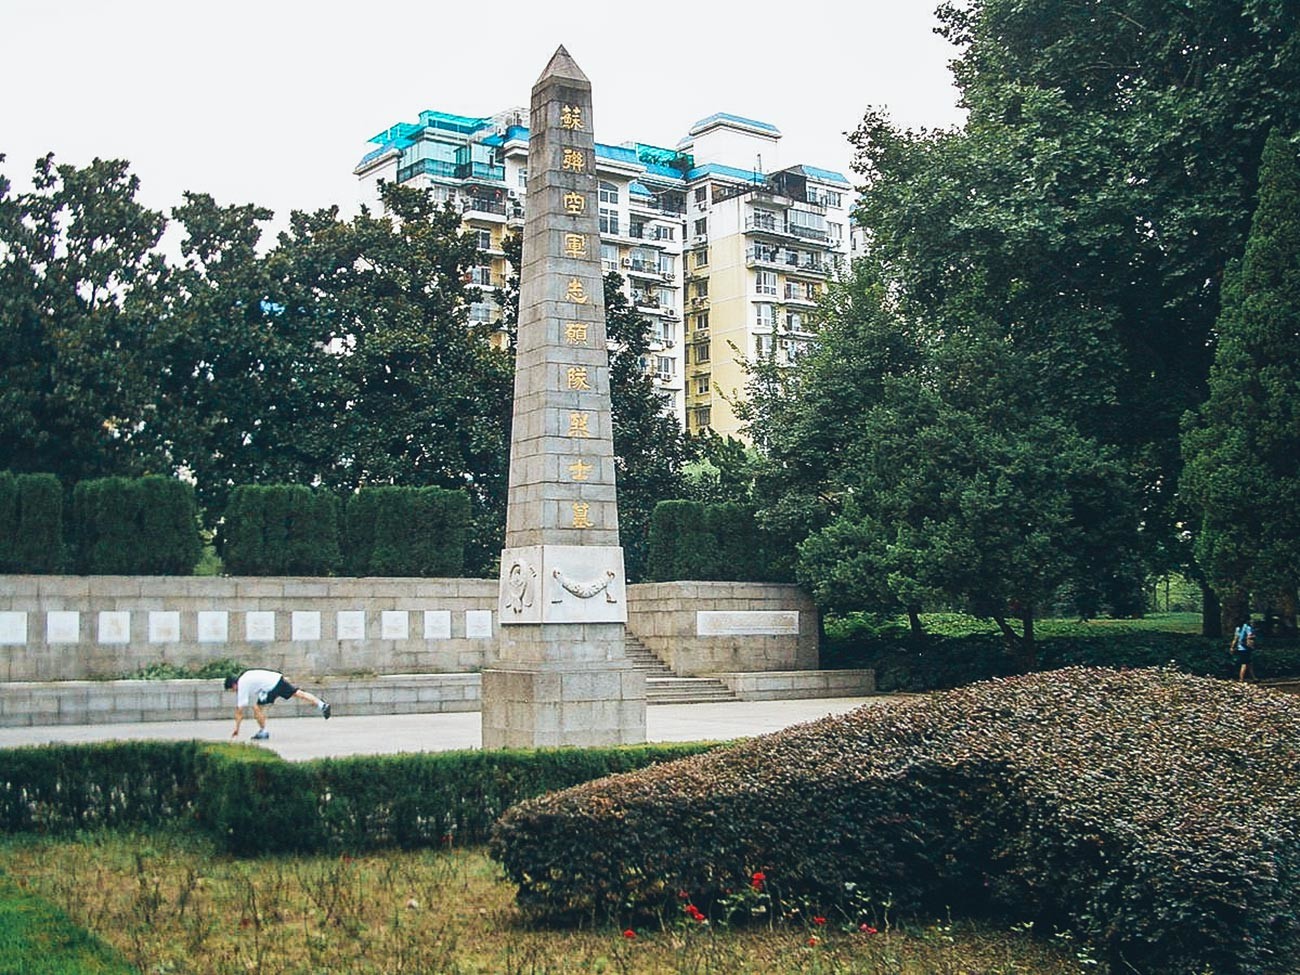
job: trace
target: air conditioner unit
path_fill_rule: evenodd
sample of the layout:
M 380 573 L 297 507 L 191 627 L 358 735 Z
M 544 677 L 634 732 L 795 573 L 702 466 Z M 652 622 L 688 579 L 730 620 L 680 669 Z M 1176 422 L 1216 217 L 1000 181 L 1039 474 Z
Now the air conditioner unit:
M 629 269 L 632 265 L 632 261 L 629 257 L 625 257 L 621 259 L 621 266 Z
M 672 272 L 661 272 L 662 279 L 666 282 L 672 282 L 675 276 Z
M 693 243 L 700 244 L 707 243 L 708 238 L 708 234 L 698 234 L 693 237 Z

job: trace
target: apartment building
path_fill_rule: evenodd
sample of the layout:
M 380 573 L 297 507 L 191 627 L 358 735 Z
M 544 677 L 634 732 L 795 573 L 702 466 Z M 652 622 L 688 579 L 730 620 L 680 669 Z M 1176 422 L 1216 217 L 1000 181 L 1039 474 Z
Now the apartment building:
M 627 295 L 651 325 L 651 347 L 644 364 L 671 413 L 689 430 L 741 435 L 731 404 L 745 392 L 744 359 L 767 355 L 784 364 L 796 360 L 812 337 L 809 313 L 840 261 L 847 260 L 851 184 L 838 173 L 803 165 L 780 168 L 780 131 L 768 124 L 719 112 L 696 123 L 674 149 L 639 143 L 596 144 L 602 265 L 623 275 Z M 398 123 L 369 140 L 377 145 L 355 167 L 365 201 L 377 201 L 379 180 L 421 186 L 461 209 L 464 226 L 477 237 L 483 260 L 470 279 L 483 287 L 484 300 L 470 309 L 473 318 L 490 323 L 500 316 L 492 295 L 509 273 L 501 243 L 507 234 L 522 231 L 527 186 L 528 112 L 520 108 L 477 118 L 426 110 L 415 123 Z

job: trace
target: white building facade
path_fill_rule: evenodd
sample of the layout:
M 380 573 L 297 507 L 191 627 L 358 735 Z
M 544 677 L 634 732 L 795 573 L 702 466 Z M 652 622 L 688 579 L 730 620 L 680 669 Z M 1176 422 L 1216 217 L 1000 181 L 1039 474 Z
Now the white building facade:
M 781 132 L 769 124 L 720 113 L 697 122 L 675 149 L 644 144 L 596 145 L 602 267 L 623 275 L 626 293 L 651 327 L 651 346 L 644 365 L 669 411 L 687 430 L 742 435 L 729 402 L 744 394 L 744 359 L 769 354 L 781 363 L 795 360 L 812 337 L 809 315 L 835 269 L 848 259 L 852 186 L 841 174 L 808 166 L 779 167 Z M 491 296 L 510 273 L 502 243 L 508 234 L 522 232 L 527 186 L 528 110 L 514 109 L 493 116 L 471 117 L 426 110 L 417 122 L 394 125 L 370 140 L 378 146 L 355 166 L 363 202 L 377 203 L 380 180 L 429 188 L 436 199 L 459 206 L 465 228 L 476 235 L 483 260 L 470 276 L 484 291 L 484 300 L 470 309 L 473 319 L 491 323 L 501 314 Z

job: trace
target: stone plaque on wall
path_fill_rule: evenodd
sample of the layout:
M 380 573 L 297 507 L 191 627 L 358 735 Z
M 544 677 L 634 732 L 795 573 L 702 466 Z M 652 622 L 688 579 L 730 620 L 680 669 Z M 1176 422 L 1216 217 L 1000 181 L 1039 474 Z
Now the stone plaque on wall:
M 226 642 L 228 638 L 228 614 L 224 611 L 200 611 L 197 615 L 197 636 L 199 642 Z
M 176 611 L 150 611 L 148 618 L 148 642 L 153 643 L 169 643 L 180 642 L 180 614 Z
M 275 613 L 270 611 L 250 611 L 245 614 L 245 631 L 246 639 L 251 642 L 266 642 L 273 641 L 275 637 Z
M 465 614 L 466 637 L 475 639 L 488 638 L 492 637 L 492 614 L 490 610 L 468 610 Z
M 25 612 L 0 611 L 0 644 L 11 645 L 15 644 L 20 645 L 27 643 L 27 625 Z
M 409 615 L 407 611 L 386 610 L 381 612 L 381 639 L 390 640 L 404 640 L 409 638 Z
M 80 613 L 76 611 L 59 610 L 48 612 L 46 618 L 46 642 L 51 645 L 60 644 L 73 644 L 78 642 L 80 638 Z
M 437 639 L 451 639 L 451 612 L 446 610 L 426 610 L 424 614 L 423 627 L 423 635 L 426 640 Z
M 799 613 L 795 611 L 698 611 L 696 615 L 696 636 L 792 635 L 799 635 Z
M 129 643 L 130 639 L 130 611 L 101 611 L 98 615 L 98 639 L 100 643 L 109 644 Z
M 361 640 L 365 638 L 365 611 L 338 611 L 337 616 L 337 640 Z

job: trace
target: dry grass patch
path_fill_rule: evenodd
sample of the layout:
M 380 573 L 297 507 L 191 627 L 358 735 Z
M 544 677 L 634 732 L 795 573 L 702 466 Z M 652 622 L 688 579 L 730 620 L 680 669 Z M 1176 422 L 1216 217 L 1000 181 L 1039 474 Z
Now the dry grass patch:
M 145 974 L 238 975 L 284 973 L 504 973 L 508 975 L 561 975 L 565 973 L 766 973 L 893 973 L 897 975 L 1033 973 L 1060 975 L 1099 970 L 1078 957 L 1068 943 L 1036 940 L 1027 933 L 940 922 L 897 927 L 882 907 L 872 932 L 836 918 L 787 917 L 733 931 L 720 924 L 693 922 L 683 913 L 638 927 L 630 936 L 615 927 L 556 930 L 528 928 L 514 904 L 514 889 L 480 849 L 390 852 L 381 855 L 278 857 L 238 860 L 220 854 L 206 841 L 187 834 L 161 833 L 150 836 L 102 833 L 72 841 L 13 838 L 3 848 L 3 864 L 13 882 L 63 907 L 73 919 L 116 947 Z

